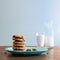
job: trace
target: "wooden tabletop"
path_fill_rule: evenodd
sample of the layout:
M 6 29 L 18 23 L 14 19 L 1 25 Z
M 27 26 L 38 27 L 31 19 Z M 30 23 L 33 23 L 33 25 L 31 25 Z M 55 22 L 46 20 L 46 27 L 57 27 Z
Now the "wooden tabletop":
M 6 51 L 5 52 L 5 48 L 9 47 L 7 46 L 0 46 L 0 60 L 60 60 L 60 46 L 55 46 L 52 50 L 51 48 L 48 52 L 48 54 L 39 55 L 35 56 L 26 56 L 14 55 Z

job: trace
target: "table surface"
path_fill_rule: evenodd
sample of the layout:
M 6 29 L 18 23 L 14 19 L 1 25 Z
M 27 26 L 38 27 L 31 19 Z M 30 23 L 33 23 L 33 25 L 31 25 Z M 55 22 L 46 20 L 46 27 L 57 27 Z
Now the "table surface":
M 7 46 L 0 46 L 0 60 L 60 60 L 60 46 L 55 46 L 52 50 L 51 48 L 48 52 L 48 54 L 39 55 L 35 56 L 26 56 L 14 55 L 6 51 L 5 52 L 5 48 L 9 47 Z

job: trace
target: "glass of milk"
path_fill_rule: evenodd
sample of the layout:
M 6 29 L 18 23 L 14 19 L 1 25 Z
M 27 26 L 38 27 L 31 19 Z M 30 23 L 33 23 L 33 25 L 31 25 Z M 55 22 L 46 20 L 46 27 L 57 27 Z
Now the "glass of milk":
M 40 47 L 44 47 L 44 45 L 45 35 L 37 33 L 36 34 L 37 42 L 37 46 Z
M 53 21 L 48 21 L 50 22 L 45 22 L 45 46 L 52 47 L 54 47 L 54 32 L 53 25 Z

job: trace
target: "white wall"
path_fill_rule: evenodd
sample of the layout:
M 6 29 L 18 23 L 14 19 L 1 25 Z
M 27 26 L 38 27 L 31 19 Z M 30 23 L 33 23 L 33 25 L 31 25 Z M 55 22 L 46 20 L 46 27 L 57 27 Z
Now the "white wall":
M 60 1 L 56 0 L 52 1 L 54 0 L 0 0 L 0 45 L 12 45 L 12 36 L 15 34 L 24 35 L 27 43 L 27 45 L 36 45 L 36 38 L 35 33 L 37 32 L 41 33 L 45 30 L 43 30 L 44 27 L 44 23 L 47 21 L 53 20 L 54 22 L 54 31 L 55 33 L 54 32 L 55 36 L 54 34 L 55 38 L 55 45 L 60 45 L 59 40 L 60 40 L 59 36 L 60 38 L 60 26 L 59 28 L 60 24 L 59 22 L 60 16 L 59 18 L 60 12 L 60 4 L 59 3 Z

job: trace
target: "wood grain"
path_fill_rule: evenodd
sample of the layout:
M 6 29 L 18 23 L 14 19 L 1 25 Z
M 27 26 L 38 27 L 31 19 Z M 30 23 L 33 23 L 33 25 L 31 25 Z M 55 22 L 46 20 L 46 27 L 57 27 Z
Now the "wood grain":
M 48 54 L 39 55 L 37 56 L 26 56 L 14 55 L 6 51 L 5 52 L 5 48 L 10 47 L 8 46 L 0 46 L 0 60 L 60 60 L 60 46 L 55 46 L 52 50 L 51 48 L 48 52 Z

